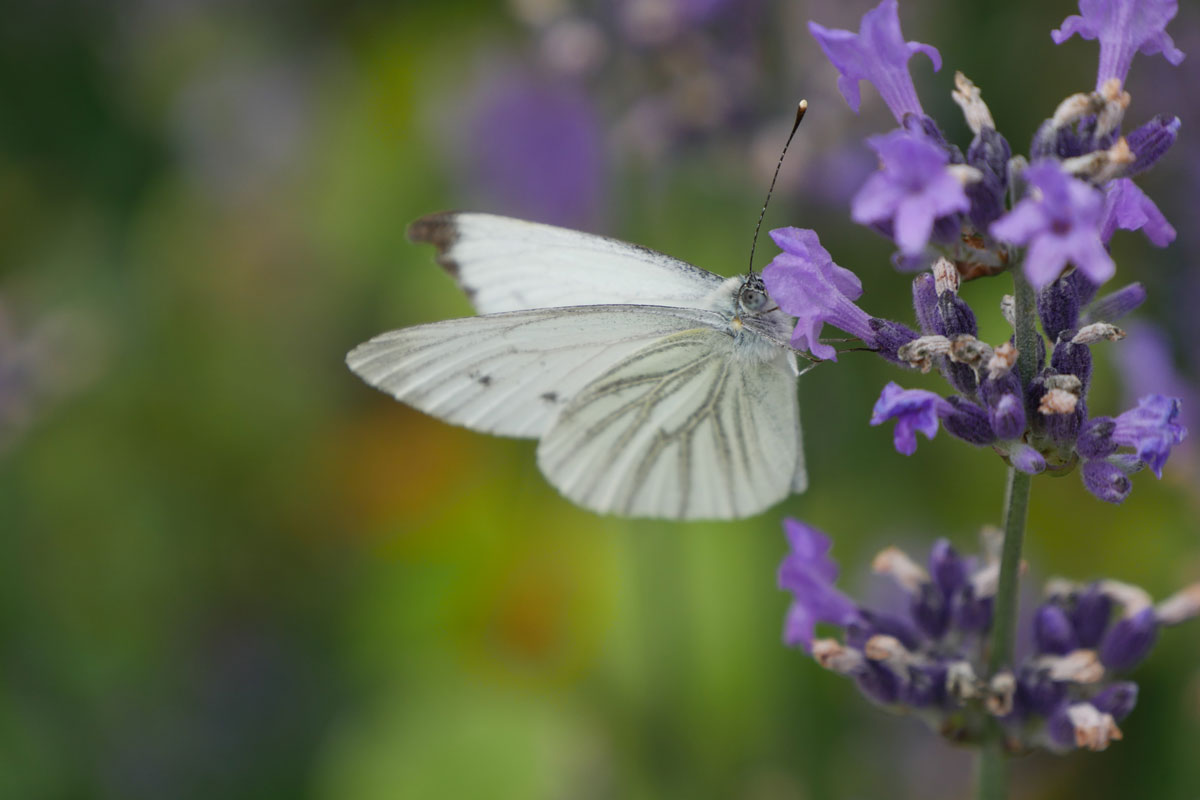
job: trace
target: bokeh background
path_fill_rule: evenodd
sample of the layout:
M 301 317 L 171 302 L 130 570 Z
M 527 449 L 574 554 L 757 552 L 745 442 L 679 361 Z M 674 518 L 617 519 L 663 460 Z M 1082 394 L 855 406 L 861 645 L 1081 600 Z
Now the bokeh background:
M 532 443 L 483 437 L 427 418 L 364 386 L 342 366 L 344 351 L 382 330 L 469 313 L 468 305 L 425 248 L 405 242 L 404 224 L 423 213 L 462 206 L 552 221 L 631 239 L 729 275 L 742 268 L 765 188 L 798 98 L 812 106 L 783 171 L 766 226 L 814 226 L 837 260 L 862 275 L 871 312 L 908 319 L 908 279 L 890 268 L 888 243 L 848 223 L 848 199 L 874 164 L 862 136 L 893 126 L 876 93 L 865 86 L 862 117 L 850 113 L 804 22 L 855 28 L 868 0 L 444 0 L 434 3 L 351 0 L 51 0 L 8 8 L 0 37 L 0 796 L 15 798 L 657 798 L 955 798 L 968 796 L 970 759 L 914 722 L 871 709 L 848 684 L 779 642 L 786 597 L 774 587 L 785 513 L 830 531 L 849 587 L 870 592 L 869 556 L 892 542 L 922 553 L 939 534 L 970 550 L 981 526 L 999 520 L 1004 468 L 995 456 L 941 436 L 906 459 L 866 419 L 886 380 L 939 389 L 933 376 L 904 376 L 861 353 L 812 371 L 802 385 L 812 489 L 755 519 L 731 524 L 668 524 L 599 518 L 566 504 L 537 474 Z M 1158 57 L 1134 62 L 1132 121 L 1169 111 L 1184 119 L 1181 142 L 1144 184 L 1181 233 L 1165 252 L 1130 234 L 1117 236 L 1118 280 L 1145 280 L 1152 294 L 1130 339 L 1106 349 L 1091 408 L 1113 414 L 1143 391 L 1195 392 L 1198 339 L 1200 8 L 1186 1 L 1170 30 L 1190 58 L 1177 70 Z M 922 56 L 912 62 L 924 107 L 963 145 L 969 136 L 949 97 L 955 68 L 974 78 L 1017 150 L 1064 95 L 1093 86 L 1095 43 L 1050 44 L 1049 31 L 1075 9 L 1070 2 L 905 0 L 900 11 L 906 36 L 939 46 L 947 67 L 935 75 Z M 1196 447 L 1179 449 L 1161 482 L 1140 474 L 1129 502 L 1112 508 L 1088 496 L 1077 476 L 1036 481 L 1027 551 L 1031 576 L 1120 577 L 1161 597 L 1200 577 Z M 1021 759 L 1016 766 L 1020 797 L 1200 797 L 1200 636 L 1195 626 L 1168 631 L 1151 661 L 1137 671 L 1142 700 L 1110 752 Z M 976 309 L 996 309 L 1005 279 L 965 286 Z M 984 339 L 1005 336 L 999 314 L 981 313 Z

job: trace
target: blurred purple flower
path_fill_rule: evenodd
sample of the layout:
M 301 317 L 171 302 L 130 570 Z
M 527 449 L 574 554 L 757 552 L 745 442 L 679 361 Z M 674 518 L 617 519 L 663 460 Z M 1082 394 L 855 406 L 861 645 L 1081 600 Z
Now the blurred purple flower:
M 1188 430 L 1177 422 L 1180 412 L 1180 399 L 1154 394 L 1140 398 L 1138 407 L 1125 412 L 1115 418 L 1115 427 L 1112 433 L 1112 440 L 1118 444 L 1134 448 L 1138 456 L 1158 477 L 1162 478 L 1162 470 L 1173 446 L 1183 442 Z
M 1097 90 L 1108 80 L 1115 78 L 1124 84 L 1135 52 L 1147 55 L 1160 53 L 1173 65 L 1180 64 L 1185 57 L 1165 31 L 1166 24 L 1176 15 L 1178 8 L 1177 0 L 1079 0 L 1081 15 L 1071 15 L 1064 20 L 1060 29 L 1052 31 L 1051 37 L 1055 44 L 1060 44 L 1076 34 L 1087 40 L 1098 39 L 1100 44 L 1100 58 L 1096 86 Z
M 883 168 L 871 176 L 852 201 L 851 215 L 854 221 L 863 224 L 890 222 L 893 228 L 895 241 L 906 255 L 919 254 L 927 244 L 936 219 L 968 209 L 970 204 L 962 185 L 946 168 L 950 158 L 945 148 L 900 129 L 886 134 L 869 138 L 868 143 L 878 155 Z
M 792 646 L 800 645 L 807 650 L 811 647 L 816 622 L 824 622 L 845 626 L 857 619 L 857 607 L 853 601 L 833 586 L 838 576 L 838 567 L 828 554 L 831 547 L 830 539 L 819 530 L 795 519 L 786 518 L 783 525 L 791 548 L 778 570 L 778 584 L 781 589 L 792 592 L 794 598 L 787 615 L 784 636 L 785 643 Z
M 586 93 L 574 83 L 548 81 L 515 71 L 487 80 L 479 90 L 465 127 L 470 133 L 469 179 L 483 196 L 483 203 L 504 212 L 550 223 L 582 228 L 595 223 L 603 207 L 606 159 L 602 122 Z
M 798 349 L 807 350 L 817 357 L 836 361 L 836 349 L 818 341 L 822 327 L 826 322 L 860 338 L 870 347 L 875 344 L 875 332 L 870 324 L 871 317 L 853 303 L 862 295 L 862 284 L 854 273 L 835 264 L 830 255 L 820 244 L 817 234 L 811 230 L 795 228 L 783 228 L 770 231 L 771 237 L 782 250 L 763 270 L 763 278 L 771 298 L 786 312 L 798 318 L 791 342 Z
M 990 232 L 996 238 L 1028 247 L 1024 265 L 1025 274 L 1035 288 L 1040 289 L 1055 279 L 1070 262 L 1094 284 L 1101 284 L 1113 275 L 1115 267 L 1099 235 L 1104 209 L 1104 198 L 1101 192 L 1088 184 L 1068 175 L 1053 160 L 1043 160 L 1025 168 L 1024 177 L 1030 187 L 1029 196 L 1020 201 L 1009 213 L 991 225 Z
M 913 455 L 917 446 L 916 432 L 921 432 L 929 439 L 933 438 L 938 430 L 939 418 L 954 413 L 954 407 L 947 401 L 933 392 L 916 389 L 904 389 L 894 382 L 889 382 L 884 388 L 874 407 L 870 422 L 872 426 L 879 425 L 888 420 L 895 419 L 894 444 L 897 451 L 905 455 Z
M 1175 239 L 1176 232 L 1152 200 L 1131 179 L 1123 178 L 1110 182 L 1105 189 L 1104 208 L 1100 230 L 1102 242 L 1108 243 L 1117 228 L 1132 231 L 1141 230 L 1152 243 L 1160 247 L 1165 247 Z
M 915 42 L 905 42 L 900 28 L 897 0 L 885 0 L 863 16 L 858 33 L 839 29 L 828 29 L 814 22 L 809 22 L 809 29 L 829 59 L 841 74 L 838 81 L 839 88 L 851 109 L 858 112 L 860 104 L 859 81 L 866 80 L 876 87 L 898 122 L 902 122 L 905 114 L 923 114 L 908 67 L 908 61 L 917 51 L 926 54 L 933 63 L 935 71 L 941 69 L 941 59 L 936 47 Z

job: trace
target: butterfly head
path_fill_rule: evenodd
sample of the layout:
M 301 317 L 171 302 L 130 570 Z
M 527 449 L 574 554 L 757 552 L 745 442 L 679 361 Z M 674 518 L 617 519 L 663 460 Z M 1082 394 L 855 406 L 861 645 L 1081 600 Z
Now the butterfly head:
M 760 275 L 755 272 L 747 275 L 737 293 L 737 302 L 739 311 L 744 314 L 760 314 L 768 308 L 770 301 L 765 285 Z

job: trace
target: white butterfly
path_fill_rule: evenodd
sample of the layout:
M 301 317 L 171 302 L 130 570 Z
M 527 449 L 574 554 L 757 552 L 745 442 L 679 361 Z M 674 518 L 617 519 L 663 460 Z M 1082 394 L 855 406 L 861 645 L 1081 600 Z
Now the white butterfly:
M 410 226 L 410 239 L 436 244 L 439 262 L 456 278 L 481 316 L 420 325 L 383 334 L 349 352 L 346 362 L 363 380 L 427 414 L 488 434 L 539 439 L 537 460 L 544 477 L 570 500 L 593 511 L 637 517 L 732 519 L 755 514 L 806 486 L 796 388 L 799 370 L 788 342 L 794 320 L 772 304 L 758 274 L 727 279 L 643 247 L 566 229 L 486 214 L 450 213 L 426 216 Z

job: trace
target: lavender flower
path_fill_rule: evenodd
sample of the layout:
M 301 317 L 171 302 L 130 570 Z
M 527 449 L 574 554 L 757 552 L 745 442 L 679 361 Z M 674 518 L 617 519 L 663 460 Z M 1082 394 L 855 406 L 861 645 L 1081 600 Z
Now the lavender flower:
M 1113 276 L 1116 267 L 1104 247 L 1100 234 L 1104 208 L 1103 194 L 1083 181 L 1070 177 L 1054 161 L 1044 160 L 1025 169 L 1024 176 L 1033 191 L 1009 213 L 991 225 L 990 233 L 999 239 L 1028 247 L 1024 268 L 1026 275 L 1035 288 L 1041 288 L 1056 278 L 1071 263 L 1097 285 Z
M 763 270 L 763 279 L 770 295 L 782 310 L 798 318 L 791 344 L 798 349 L 807 350 L 817 357 L 836 361 L 836 351 L 831 345 L 820 342 L 819 337 L 824 324 L 829 323 L 860 338 L 871 347 L 875 342 L 875 331 L 870 325 L 871 317 L 853 303 L 862 295 L 862 284 L 854 273 L 835 264 L 830 255 L 821 245 L 815 231 L 796 228 L 771 230 L 770 236 L 782 250 Z
M 838 568 L 828 557 L 829 538 L 802 523 L 789 519 L 785 524 L 792 550 L 780 568 L 781 585 L 795 595 L 784 637 L 790 645 L 803 647 L 822 666 L 854 680 L 866 698 L 892 711 L 915 714 L 937 732 L 959 743 L 980 741 L 986 734 L 988 717 L 999 720 L 1011 749 L 1043 748 L 1058 752 L 1078 748 L 1101 750 L 1122 736 L 1117 725 L 1136 705 L 1137 685 L 1113 677 L 1134 667 L 1148 655 L 1163 628 L 1200 616 L 1200 584 L 1193 585 L 1156 605 L 1142 589 L 1108 579 L 1080 585 L 1057 578 L 1046 583 L 1046 600 L 1033 610 L 1030 626 L 1034 646 L 1029 654 L 989 675 L 985 664 L 993 596 L 996 590 L 1000 531 L 985 529 L 983 557 L 961 557 L 944 538 L 933 545 L 926 568 L 895 547 L 888 547 L 874 558 L 873 571 L 892 578 L 908 597 L 907 618 L 856 604 L 833 586 Z M 842 627 L 843 638 L 812 638 L 812 619 Z M 793 635 L 793 614 L 799 620 L 798 635 Z M 784 582 L 784 573 L 803 577 Z
M 1139 459 L 1146 463 L 1158 478 L 1162 478 L 1162 470 L 1173 446 L 1182 442 L 1187 434 L 1186 428 L 1176 422 L 1180 412 L 1180 401 L 1176 398 L 1170 398 L 1159 395 L 1149 395 L 1140 398 L 1138 407 L 1116 417 L 1111 439 L 1118 444 L 1135 448 Z
M 884 0 L 878 6 L 864 15 L 858 33 L 828 29 L 814 22 L 809 22 L 809 29 L 829 59 L 841 74 L 837 85 L 851 109 L 857 112 L 860 105 L 859 80 L 867 80 L 876 87 L 898 122 L 902 122 L 906 114 L 924 114 L 906 64 L 919 51 L 930 57 L 936 71 L 941 69 L 940 53 L 931 46 L 915 42 L 905 42 L 900 29 L 897 0 Z
M 934 437 L 938 429 L 939 416 L 949 416 L 955 409 L 945 400 L 933 392 L 916 389 L 905 390 L 894 382 L 889 382 L 884 388 L 874 407 L 870 423 L 873 427 L 891 419 L 897 420 L 894 432 L 894 445 L 897 451 L 905 455 L 912 455 L 916 450 L 917 444 L 916 433 L 921 431 L 929 440 Z
M 1097 90 L 1113 77 L 1124 84 L 1134 55 L 1137 51 L 1147 55 L 1160 53 L 1173 65 L 1179 65 L 1185 57 L 1165 31 L 1166 24 L 1176 15 L 1178 8 L 1177 0 L 1080 0 L 1079 7 L 1082 15 L 1071 15 L 1064 20 L 1061 28 L 1052 32 L 1051 37 L 1055 44 L 1061 44 L 1075 34 L 1084 39 L 1098 39 L 1100 44 L 1100 60 L 1096 84 Z
M 949 156 L 945 149 L 927 140 L 900 129 L 885 135 L 872 137 L 867 141 L 878 155 L 883 166 L 882 170 L 871 176 L 852 201 L 852 218 L 859 223 L 890 223 L 901 252 L 911 255 L 920 253 L 928 242 L 936 219 L 967 210 L 970 204 L 961 182 L 948 171 Z
M 816 623 L 821 622 L 843 625 L 851 624 L 857 617 L 856 607 L 851 600 L 834 587 L 839 568 L 828 555 L 831 545 L 830 539 L 820 531 L 800 521 L 789 518 L 784 521 L 785 532 L 792 550 L 779 567 L 778 582 L 780 588 L 792 592 L 794 598 L 787 616 L 784 638 L 788 645 L 810 649 Z

